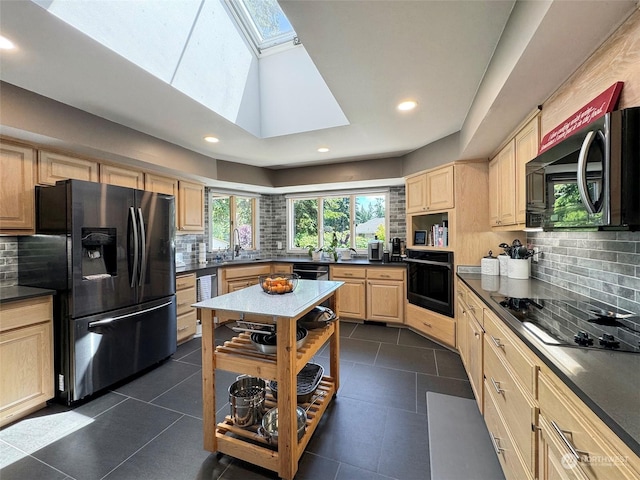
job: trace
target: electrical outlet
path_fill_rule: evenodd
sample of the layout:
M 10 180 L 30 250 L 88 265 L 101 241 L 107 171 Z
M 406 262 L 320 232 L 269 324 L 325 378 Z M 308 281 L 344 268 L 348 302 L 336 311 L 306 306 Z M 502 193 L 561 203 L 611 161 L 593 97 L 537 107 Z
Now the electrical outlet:
M 277 241 L 277 249 L 280 250 L 282 249 L 282 243 L 281 241 Z
M 191 244 L 187 244 L 186 246 L 186 250 L 187 252 L 191 252 L 192 250 L 192 246 Z
M 538 263 L 540 254 L 539 247 L 534 247 L 533 250 L 532 262 L 534 263 Z

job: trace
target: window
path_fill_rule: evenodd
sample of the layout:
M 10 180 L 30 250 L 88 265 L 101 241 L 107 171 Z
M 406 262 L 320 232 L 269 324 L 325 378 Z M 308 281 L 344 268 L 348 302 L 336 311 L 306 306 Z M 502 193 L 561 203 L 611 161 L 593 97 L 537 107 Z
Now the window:
M 257 223 L 257 198 L 229 195 L 220 195 L 211 193 L 209 202 L 210 218 L 210 232 L 209 242 L 212 251 L 230 249 L 238 243 L 243 250 L 253 250 L 257 249 L 256 227 Z M 239 230 L 236 239 L 232 238 L 235 229 Z
M 288 237 L 288 250 L 293 251 L 306 251 L 310 248 L 318 248 L 331 243 L 335 234 L 337 242 L 337 248 L 354 248 L 361 252 L 366 251 L 369 241 L 376 237 L 380 240 L 385 241 L 388 224 L 388 214 L 387 210 L 388 196 L 388 191 L 370 191 L 372 192 L 343 193 L 318 197 L 306 196 L 290 196 L 287 201 Z
M 276 0 L 231 0 L 229 3 L 231 10 L 250 41 L 258 53 L 268 48 L 274 47 L 291 41 L 292 45 L 297 42 L 296 33 L 286 16 L 278 4 Z

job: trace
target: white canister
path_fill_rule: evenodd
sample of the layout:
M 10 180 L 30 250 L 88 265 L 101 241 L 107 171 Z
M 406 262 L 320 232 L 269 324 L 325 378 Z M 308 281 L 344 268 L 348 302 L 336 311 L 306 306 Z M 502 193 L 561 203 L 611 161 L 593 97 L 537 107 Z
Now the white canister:
M 492 252 L 490 251 L 488 256 L 481 258 L 481 275 L 499 275 L 499 262 L 497 258 L 492 256 Z
M 508 266 L 510 258 L 507 254 L 502 254 L 498 256 L 500 271 L 500 275 L 503 276 L 507 276 L 508 274 Z
M 508 268 L 508 278 L 515 279 L 528 279 L 530 275 L 530 258 L 528 259 L 509 259 Z

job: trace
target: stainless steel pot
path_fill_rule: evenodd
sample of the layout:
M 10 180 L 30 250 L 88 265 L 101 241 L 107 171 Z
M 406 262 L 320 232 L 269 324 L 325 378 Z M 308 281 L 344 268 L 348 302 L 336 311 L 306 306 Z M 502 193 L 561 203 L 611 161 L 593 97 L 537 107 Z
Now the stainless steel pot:
M 267 440 L 272 445 L 277 446 L 278 442 L 278 408 L 274 407 L 267 411 L 264 415 L 262 419 L 261 425 L 258 429 L 258 434 Z M 297 439 L 300 440 L 304 434 L 306 427 L 306 410 L 299 406 L 296 407 L 297 419 Z
M 248 376 L 240 376 L 229 388 L 229 392 L 230 414 L 235 424 L 241 427 L 248 427 L 260 423 L 263 417 L 266 388 L 266 382 L 259 378 Z
M 262 419 L 261 425 L 258 429 L 258 434 L 267 440 L 272 445 L 277 446 L 278 434 L 278 408 L 274 407 L 266 412 Z M 316 401 L 326 396 L 326 392 L 321 392 L 316 395 L 311 403 L 305 408 L 298 406 L 296 407 L 297 419 L 297 438 L 299 442 L 302 437 L 306 429 L 307 413 Z
M 256 349 L 261 352 L 267 354 L 276 354 L 277 350 L 276 339 L 277 341 L 277 334 L 267 335 L 259 333 L 252 333 L 250 337 L 251 342 Z M 300 349 L 305 343 L 307 339 L 308 333 L 307 329 L 300 327 L 297 330 L 297 336 L 296 349 Z

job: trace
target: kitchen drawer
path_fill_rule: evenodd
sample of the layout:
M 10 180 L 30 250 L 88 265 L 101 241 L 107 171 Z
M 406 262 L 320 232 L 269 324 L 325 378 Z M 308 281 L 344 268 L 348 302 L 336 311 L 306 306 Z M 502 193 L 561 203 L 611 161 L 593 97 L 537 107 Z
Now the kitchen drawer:
M 394 280 L 400 281 L 404 280 L 405 269 L 397 268 L 385 268 L 382 267 L 378 268 L 368 268 L 366 272 L 367 279 Z
M 49 321 L 52 319 L 52 296 L 41 296 L 43 297 L 33 298 L 8 302 L 4 302 L 0 308 L 0 331 L 5 331 Z
M 538 397 L 541 415 L 547 420 L 552 427 L 550 434 L 557 442 L 566 445 L 567 455 L 571 455 L 568 445 L 572 445 L 581 459 L 576 462 L 588 478 L 596 480 L 613 479 L 638 479 L 640 474 L 631 464 L 631 456 L 617 450 L 608 438 L 617 439 L 599 419 L 585 406 L 576 398 L 566 395 L 564 388 L 558 386 L 552 378 L 544 372 L 540 372 L 538 382 Z
M 455 347 L 455 338 L 456 324 L 454 319 L 421 308 L 407 302 L 405 305 L 405 321 L 407 325 L 427 335 L 440 342 L 450 346 Z
M 469 291 L 465 284 L 461 281 L 459 279 L 456 283 L 456 287 L 457 295 L 458 300 L 463 302 L 463 303 L 467 304 L 467 296 L 469 295 Z
M 261 275 L 271 275 L 271 266 L 270 262 L 265 264 L 248 266 L 236 267 L 232 267 L 224 268 L 222 273 L 225 280 L 230 281 L 230 280 L 248 277 L 255 277 L 257 282 L 258 277 Z
M 484 397 L 485 401 L 484 410 L 484 418 L 492 442 L 505 476 L 506 480 L 522 480 L 526 479 L 531 480 L 534 478 L 529 469 L 525 464 L 518 450 L 516 449 L 503 420 L 498 412 L 499 409 L 490 392 L 493 388 L 489 381 L 485 379 L 484 388 Z
M 366 278 L 367 269 L 362 267 L 355 267 L 335 266 L 331 266 L 331 278 L 357 278 L 362 279 Z
M 534 459 L 535 449 L 535 435 L 532 429 L 532 425 L 536 424 L 536 409 L 532 401 L 521 387 L 510 370 L 499 357 L 497 349 L 489 337 L 485 334 L 484 357 L 484 374 L 487 384 L 487 388 L 508 428 L 515 445 L 519 449 L 522 459 L 531 472 L 535 472 L 535 463 Z
M 177 314 L 180 315 L 189 311 L 196 311 L 190 306 L 196 302 L 196 292 L 195 287 L 176 291 Z
M 474 293 L 468 292 L 466 297 L 467 313 L 474 317 L 478 324 L 484 327 L 484 317 L 483 313 L 484 309 L 484 304 Z
M 526 347 L 513 333 L 509 332 L 500 319 L 491 312 L 485 309 L 484 314 L 484 325 L 487 339 L 495 348 L 495 350 L 500 358 L 511 367 L 530 395 L 535 398 L 536 394 L 536 378 L 537 368 Z
M 187 275 L 181 275 L 176 277 L 176 289 L 177 291 L 186 289 L 191 288 L 195 288 L 196 284 L 196 274 L 189 274 Z
M 197 319 L 196 310 L 192 309 L 192 310 L 177 316 L 177 343 L 180 343 L 185 340 L 195 335 L 196 331 Z

